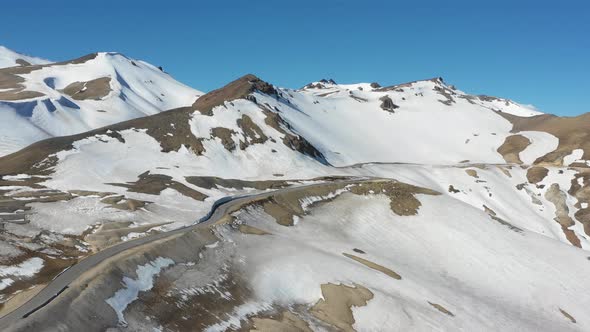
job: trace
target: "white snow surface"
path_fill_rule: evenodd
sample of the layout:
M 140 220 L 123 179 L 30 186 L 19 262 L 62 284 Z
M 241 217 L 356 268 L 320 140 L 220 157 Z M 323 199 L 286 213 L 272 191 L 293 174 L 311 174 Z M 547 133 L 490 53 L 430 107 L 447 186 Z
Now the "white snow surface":
M 16 61 L 19 59 L 23 60 L 33 65 L 37 64 L 41 65 L 42 64 L 47 64 L 51 61 L 40 58 L 26 55 L 14 51 L 4 46 L 0 45 L 0 68 L 4 68 L 8 67 L 19 66 Z
M 483 107 L 488 107 L 493 110 L 499 111 L 510 114 L 522 117 L 530 117 L 544 114 L 539 111 L 536 107 L 532 105 L 528 105 L 520 104 L 510 100 L 499 98 L 494 98 L 493 100 L 487 101 L 477 100 L 476 103 L 480 103 Z
M 571 180 L 577 171 L 564 169 L 557 167 L 547 167 L 549 171 L 548 176 L 539 183 L 543 187 L 527 184 L 526 170 L 519 167 L 507 167 L 503 169 L 511 175 L 506 175 L 499 167 L 489 166 L 484 169 L 477 167 L 467 167 L 420 165 L 364 165 L 359 174 L 369 175 L 396 179 L 406 183 L 428 188 L 444 193 L 477 209 L 483 210 L 484 205 L 495 212 L 497 216 L 517 227 L 569 244 L 560 226 L 555 220 L 555 206 L 545 198 L 545 194 L 551 184 L 556 183 L 560 185 L 560 189 L 566 192 L 570 189 Z M 590 248 L 590 241 L 586 238 L 583 225 L 574 218 L 576 224 L 574 228 L 583 248 Z M 567 204 L 571 215 L 578 210 L 575 206 L 576 199 L 568 195 Z M 479 178 L 474 178 L 466 174 L 465 169 L 475 170 Z M 460 192 L 456 193 L 448 193 L 449 184 Z M 522 190 L 517 190 L 516 185 L 526 184 Z
M 35 126 L 29 119 L 21 116 L 11 106 L 4 104 L 0 100 L 0 156 L 17 151 L 31 143 L 51 137 L 51 135 Z
M 538 158 L 550 152 L 555 150 L 558 146 L 559 142 L 558 138 L 550 134 L 545 132 L 529 131 L 523 131 L 518 133 L 530 140 L 531 144 L 526 147 L 521 153 L 520 151 L 519 157 L 524 164 L 531 164 Z
M 14 283 L 14 280 L 9 278 L 4 278 L 0 280 L 0 291 L 8 287 Z
M 566 167 L 575 162 L 585 162 L 582 158 L 584 154 L 584 150 L 582 149 L 574 149 L 571 154 L 568 155 L 564 157 L 563 162 L 563 163 Z
M 327 283 L 365 286 L 375 295 L 366 306 L 353 308 L 356 329 L 360 331 L 429 331 L 433 329 L 448 330 L 564 331 L 587 330 L 590 326 L 586 313 L 590 300 L 586 276 L 590 271 L 584 251 L 529 231 L 516 232 L 492 219 L 484 212 L 447 195 L 437 196 L 417 195 L 422 204 L 417 216 L 397 216 L 390 211 L 388 198 L 380 195 L 365 197 L 344 194 L 332 202 L 319 207 L 293 227 L 284 227 L 275 223 L 261 222 L 265 218 L 241 216 L 251 225 L 269 231 L 273 236 L 226 235 L 239 248 L 235 263 L 242 267 L 244 280 L 248 282 L 261 308 L 269 302 L 282 306 L 298 303 L 312 305 L 322 298 L 320 285 Z M 345 257 L 343 253 L 353 254 L 393 270 L 403 277 L 399 281 Z M 451 317 L 437 310 L 427 302 L 440 304 L 455 315 Z M 559 308 L 564 310 L 577 319 L 576 326 L 560 313 Z M 354 253 L 353 248 L 364 250 L 366 254 Z M 252 302 L 249 306 L 254 311 L 257 307 Z
M 411 83 L 401 89 L 374 91 L 368 84 L 346 85 L 330 85 L 325 89 L 282 90 L 288 97 L 290 103 L 284 103 L 257 93 L 256 99 L 281 110 L 281 114 L 297 132 L 303 136 L 324 153 L 329 162 L 336 166 L 367 162 L 399 162 L 433 164 L 456 164 L 464 160 L 487 163 L 504 163 L 503 157 L 496 151 L 510 133 L 512 125 L 484 101 L 469 102 L 460 91 L 453 91 L 451 106 L 441 103 L 446 99 L 436 89 L 446 88 L 442 83 L 429 80 Z M 382 110 L 380 104 L 383 96 L 388 96 L 398 107 L 393 113 Z M 535 149 L 530 155 L 544 151 Z M 509 104 L 514 108 L 521 107 L 516 104 Z

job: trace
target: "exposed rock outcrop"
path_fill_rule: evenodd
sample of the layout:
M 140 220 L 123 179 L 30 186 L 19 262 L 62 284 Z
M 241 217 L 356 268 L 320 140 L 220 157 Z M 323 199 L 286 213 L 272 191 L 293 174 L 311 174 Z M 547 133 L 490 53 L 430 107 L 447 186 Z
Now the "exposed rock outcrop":
M 393 113 L 395 109 L 399 108 L 399 106 L 393 103 L 393 101 L 389 96 L 385 95 L 378 100 L 382 101 L 382 102 L 380 106 L 383 110 Z

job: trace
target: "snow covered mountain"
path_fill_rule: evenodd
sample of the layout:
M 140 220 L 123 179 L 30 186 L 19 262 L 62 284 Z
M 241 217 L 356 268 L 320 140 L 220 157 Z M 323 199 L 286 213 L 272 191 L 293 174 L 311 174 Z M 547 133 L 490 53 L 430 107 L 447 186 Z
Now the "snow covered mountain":
M 191 105 L 202 93 L 178 82 L 160 69 L 142 61 L 131 59 L 117 53 L 95 53 L 70 61 L 37 65 L 23 64 L 22 66 L 0 69 L 0 156 L 14 152 L 34 142 L 45 138 L 75 134 L 126 120 L 157 113 L 169 109 Z
M 582 331 L 590 329 L 590 321 L 585 313 L 590 302 L 588 251 L 590 246 L 590 115 L 571 118 L 554 117 L 505 99 L 467 94 L 437 78 L 384 87 L 376 83 L 338 84 L 328 79 L 311 83 L 300 89 L 279 88 L 249 74 L 180 107 L 70 136 L 49 138 L 0 159 L 0 217 L 4 218 L 0 275 L 1 315 L 26 301 L 20 291 L 40 289 L 62 270 L 84 257 L 130 240 L 187 226 L 206 215 L 217 200 L 229 196 L 251 197 L 216 221 L 127 251 L 85 272 L 46 307 L 11 327 L 15 330 L 58 329 L 65 324 L 72 329 L 152 330 L 350 331 L 387 330 L 513 330 Z M 78 102 L 66 79 L 54 85 L 73 102 Z M 119 55 L 101 54 L 92 59 L 115 57 L 128 66 L 129 60 Z M 36 91 L 52 97 L 54 88 L 38 87 Z M 76 92 L 86 94 L 83 84 Z
M 324 152 L 329 161 L 336 166 L 367 162 L 396 162 L 438 164 L 453 164 L 466 160 L 470 162 L 503 163 L 503 158 L 496 151 L 511 131 L 511 124 L 502 117 L 499 112 L 524 116 L 532 116 L 540 113 L 507 100 L 497 98 L 467 95 L 447 85 L 439 78 L 380 88 L 375 84 L 338 85 L 327 82 L 314 82 L 297 93 L 287 92 L 294 96 L 290 101 L 291 107 L 287 107 L 283 113 L 286 120 L 315 146 Z
M 22 54 L 16 52 L 1 45 L 0 46 L 0 68 L 3 68 L 17 66 L 40 65 L 46 64 L 50 63 L 50 61 L 43 59 Z

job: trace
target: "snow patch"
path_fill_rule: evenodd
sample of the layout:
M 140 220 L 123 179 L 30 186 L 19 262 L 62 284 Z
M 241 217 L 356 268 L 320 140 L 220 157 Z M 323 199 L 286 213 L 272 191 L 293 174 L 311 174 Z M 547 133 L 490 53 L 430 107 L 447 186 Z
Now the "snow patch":
M 114 309 L 117 314 L 120 324 L 126 325 L 126 321 L 124 317 L 124 312 L 127 306 L 138 298 L 139 293 L 145 291 L 150 290 L 153 286 L 154 277 L 159 274 L 162 269 L 174 264 L 174 261 L 168 258 L 158 257 L 157 259 L 144 265 L 138 267 L 136 271 L 138 278 L 134 279 L 127 277 L 122 278 L 125 288 L 119 290 L 110 298 L 105 301 Z
M 14 280 L 9 278 L 2 278 L 4 279 L 0 280 L 0 291 L 8 287 L 14 283 Z
M 38 273 L 42 269 L 44 265 L 44 260 L 37 257 L 33 257 L 15 266 L 0 266 L 0 277 L 12 276 L 15 277 L 31 277 Z
M 568 155 L 563 158 L 563 164 L 564 166 L 568 166 L 573 163 L 575 162 L 582 161 L 581 158 L 582 158 L 584 154 L 584 150 L 582 149 L 575 149 Z
M 531 144 L 526 147 L 519 155 L 521 161 L 525 164 L 532 164 L 536 159 L 545 155 L 553 151 L 558 147 L 559 143 L 559 139 L 551 134 L 545 132 L 529 131 L 523 131 L 518 133 L 531 140 Z

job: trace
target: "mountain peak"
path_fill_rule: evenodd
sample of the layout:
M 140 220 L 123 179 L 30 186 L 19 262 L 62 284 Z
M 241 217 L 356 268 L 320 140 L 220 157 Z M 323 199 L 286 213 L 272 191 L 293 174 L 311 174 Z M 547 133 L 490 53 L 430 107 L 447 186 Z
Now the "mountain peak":
M 277 92 L 274 86 L 264 81 L 252 74 L 247 74 L 220 88 L 212 91 L 202 96 L 192 105 L 192 109 L 197 110 L 203 114 L 212 115 L 212 109 L 217 106 L 222 105 L 225 101 L 229 101 L 242 98 L 245 98 L 253 92 L 257 91 L 271 95 L 276 95 Z
M 328 79 L 323 78 L 321 80 L 309 83 L 302 88 L 305 89 L 322 89 L 333 86 L 338 85 L 335 80 L 331 79 L 332 78 Z

